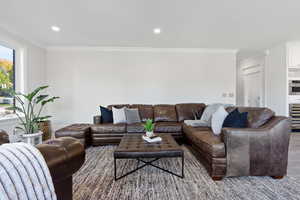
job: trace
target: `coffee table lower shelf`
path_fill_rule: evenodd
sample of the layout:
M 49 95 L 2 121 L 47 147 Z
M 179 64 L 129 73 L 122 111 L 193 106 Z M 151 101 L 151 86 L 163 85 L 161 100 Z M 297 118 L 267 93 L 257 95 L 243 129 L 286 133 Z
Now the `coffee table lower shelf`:
M 117 162 L 118 158 L 114 158 L 114 173 L 115 181 L 116 181 L 125 177 L 147 166 L 151 166 L 156 168 L 173 175 L 182 178 L 184 178 L 184 156 L 182 153 L 181 160 L 181 174 L 177 174 L 167 169 L 165 169 L 156 165 L 155 165 L 152 163 L 162 158 L 154 158 L 153 160 L 147 161 L 143 160 L 139 158 L 136 158 L 137 162 L 137 167 L 133 170 L 126 173 L 118 177 L 117 176 Z M 140 161 L 144 165 L 139 166 Z

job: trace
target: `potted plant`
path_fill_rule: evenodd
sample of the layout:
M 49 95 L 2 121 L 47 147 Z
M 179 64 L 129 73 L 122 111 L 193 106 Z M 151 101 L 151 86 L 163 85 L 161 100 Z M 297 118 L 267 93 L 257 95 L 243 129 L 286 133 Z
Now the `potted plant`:
M 12 90 L 10 92 L 11 96 L 15 98 L 16 104 L 6 109 L 15 111 L 15 115 L 16 114 L 20 121 L 20 126 L 15 127 L 23 132 L 22 136 L 25 142 L 34 145 L 38 144 L 42 142 L 42 134 L 39 127 L 39 123 L 46 120 L 52 116 L 41 116 L 41 114 L 45 105 L 60 97 L 49 97 L 49 95 L 43 94 L 38 94 L 49 86 L 42 86 L 37 88 L 33 91 L 28 94 L 23 94 L 19 92 L 16 92 Z
M 153 136 L 154 125 L 153 120 L 149 119 L 145 121 L 147 122 L 143 125 L 146 132 L 146 136 L 149 137 Z

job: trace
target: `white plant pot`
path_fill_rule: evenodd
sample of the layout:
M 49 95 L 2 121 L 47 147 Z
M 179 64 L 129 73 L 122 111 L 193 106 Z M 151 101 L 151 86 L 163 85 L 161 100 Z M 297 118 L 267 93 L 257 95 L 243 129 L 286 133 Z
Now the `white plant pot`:
M 43 132 L 39 131 L 39 132 L 31 134 L 24 134 L 22 135 L 23 139 L 23 143 L 24 142 L 28 144 L 30 144 L 34 146 L 34 145 L 41 144 L 42 142 L 42 138 Z
M 153 131 L 149 132 L 146 132 L 146 136 L 149 137 L 153 136 Z

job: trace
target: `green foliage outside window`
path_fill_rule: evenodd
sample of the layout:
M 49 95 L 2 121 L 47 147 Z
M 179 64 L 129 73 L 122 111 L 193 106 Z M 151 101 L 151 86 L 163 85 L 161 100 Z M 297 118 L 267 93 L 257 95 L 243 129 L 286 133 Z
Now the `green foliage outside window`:
M 12 88 L 13 86 L 13 63 L 10 61 L 4 59 L 0 59 L 0 87 L 1 91 L 4 90 L 8 90 Z

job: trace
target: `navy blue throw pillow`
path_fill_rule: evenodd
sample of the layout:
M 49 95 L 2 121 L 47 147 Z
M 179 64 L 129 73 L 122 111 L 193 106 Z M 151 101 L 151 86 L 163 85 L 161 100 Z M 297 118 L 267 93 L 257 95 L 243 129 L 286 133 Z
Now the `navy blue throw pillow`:
M 103 123 L 112 123 L 113 121 L 113 115 L 112 111 L 104 107 L 100 106 L 101 118 Z
M 223 127 L 240 128 L 246 128 L 248 120 L 247 121 L 248 112 L 240 113 L 237 108 L 235 110 L 228 114 L 228 115 L 225 119 L 223 125 Z

